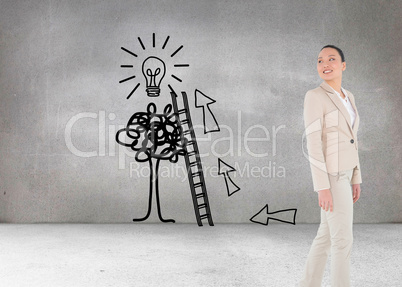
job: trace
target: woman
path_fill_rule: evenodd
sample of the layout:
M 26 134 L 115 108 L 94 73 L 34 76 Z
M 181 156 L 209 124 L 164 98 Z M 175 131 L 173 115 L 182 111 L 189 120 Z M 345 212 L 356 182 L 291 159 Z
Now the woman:
M 318 88 L 308 91 L 305 97 L 304 108 L 304 117 L 310 165 L 312 174 L 314 189 L 318 194 L 318 203 L 321 208 L 321 222 L 316 236 L 312 244 L 307 260 L 303 277 L 300 286 L 312 287 L 321 286 L 322 279 L 328 255 L 331 254 L 331 287 L 341 286 L 345 287 L 350 286 L 350 255 L 353 239 L 352 229 L 353 219 L 353 204 L 360 198 L 360 191 L 361 175 L 358 154 L 357 133 L 359 122 L 359 118 L 353 94 L 342 88 L 342 74 L 346 67 L 344 55 L 341 49 L 332 45 L 328 45 L 322 48 L 318 56 L 317 65 L 318 74 L 324 81 Z

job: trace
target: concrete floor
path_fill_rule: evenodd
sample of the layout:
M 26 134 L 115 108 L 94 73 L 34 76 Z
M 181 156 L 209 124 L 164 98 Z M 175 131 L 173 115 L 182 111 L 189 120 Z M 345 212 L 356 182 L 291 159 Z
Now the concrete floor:
M 171 224 L 126 224 L 104 225 L 80 224 L 42 224 L 24 225 L 4 224 L 0 225 L 0 286 L 39 286 L 43 287 L 104 286 L 122 287 L 127 286 L 270 286 L 274 287 L 295 286 L 301 275 L 303 267 L 311 242 L 319 225 L 292 225 L 279 223 L 270 225 L 266 226 L 256 224 L 204 226 Z M 386 224 L 370 225 L 355 225 L 354 246 L 352 256 L 352 287 L 370 287 L 401 286 L 401 240 L 402 228 L 401 224 Z M 323 286 L 329 286 L 328 264 Z

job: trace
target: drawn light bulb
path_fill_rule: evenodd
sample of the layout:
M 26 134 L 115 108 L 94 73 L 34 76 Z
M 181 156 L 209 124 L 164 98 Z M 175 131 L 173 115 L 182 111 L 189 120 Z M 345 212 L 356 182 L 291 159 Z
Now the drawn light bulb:
M 162 80 L 165 75 L 166 69 L 165 63 L 157 57 L 152 56 L 144 60 L 142 67 L 142 72 L 146 80 L 146 89 L 148 97 L 158 97 L 160 93 L 160 84 Z

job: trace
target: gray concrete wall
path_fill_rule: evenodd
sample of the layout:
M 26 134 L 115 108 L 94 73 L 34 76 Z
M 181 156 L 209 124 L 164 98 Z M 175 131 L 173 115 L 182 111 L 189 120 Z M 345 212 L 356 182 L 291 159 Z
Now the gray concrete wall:
M 143 78 L 138 69 L 146 56 L 155 55 L 164 58 L 168 67 L 178 63 L 188 63 L 191 67 L 170 69 L 162 86 L 162 93 L 157 102 L 160 109 L 170 101 L 168 84 L 189 94 L 193 122 L 200 127 L 202 123 L 202 110 L 194 108 L 194 90 L 198 89 L 217 102 L 211 106 L 222 132 L 204 135 L 201 128 L 196 129 L 204 167 L 211 208 L 215 222 L 246 222 L 267 203 L 271 211 L 297 207 L 297 222 L 319 222 L 319 214 L 308 163 L 302 151 L 303 117 L 303 100 L 306 91 L 317 86 L 321 81 L 316 72 L 315 61 L 321 47 L 330 43 L 340 46 L 346 54 L 347 67 L 342 85 L 354 93 L 361 118 L 359 137 L 360 156 L 363 180 L 361 198 L 355 205 L 355 223 L 401 222 L 401 88 L 401 1 L 357 1 L 120 1 L 0 1 L 0 222 L 130 222 L 132 218 L 143 216 L 146 211 L 149 181 L 145 163 L 139 164 L 113 139 L 116 132 L 134 112 L 144 111 L 152 99 L 146 96 Z M 161 164 L 161 201 L 163 214 L 180 222 L 196 223 L 188 183 L 183 176 L 184 159 L 175 165 Z M 219 157 L 238 170 L 230 175 L 241 190 L 228 198 L 224 178 L 216 173 Z M 138 82 L 142 85 L 127 101 L 127 96 Z M 136 79 L 119 84 L 120 80 L 137 74 Z M 123 51 L 122 46 L 138 54 L 136 58 Z M 182 44 L 184 48 L 173 57 L 169 56 Z M 133 64 L 133 70 L 120 68 L 123 64 Z M 167 36 L 171 36 L 165 50 L 161 48 Z M 181 83 L 170 77 L 172 73 L 182 79 Z M 137 38 L 141 38 L 147 49 L 142 49 Z M 159 222 L 154 214 L 148 222 Z M 155 34 L 155 48 L 151 45 Z

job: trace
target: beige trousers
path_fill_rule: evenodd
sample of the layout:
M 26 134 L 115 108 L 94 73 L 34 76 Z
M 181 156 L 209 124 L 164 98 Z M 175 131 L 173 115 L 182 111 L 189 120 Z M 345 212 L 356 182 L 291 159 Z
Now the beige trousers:
M 348 171 L 342 172 L 335 176 L 329 175 L 331 188 L 330 189 L 333 200 L 333 212 L 321 210 L 321 222 L 316 236 L 312 244 L 305 267 L 303 278 L 300 283 L 300 287 L 320 287 L 327 260 L 329 254 L 331 254 L 331 266 L 330 270 L 331 278 L 331 287 L 350 287 L 350 256 L 353 240 L 353 234 L 352 230 L 353 220 L 353 199 L 351 187 L 352 170 Z

